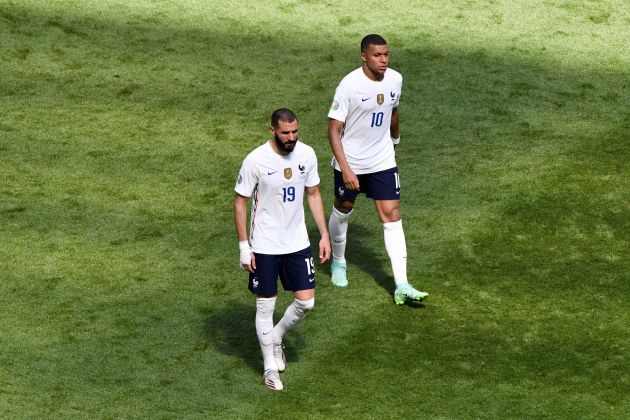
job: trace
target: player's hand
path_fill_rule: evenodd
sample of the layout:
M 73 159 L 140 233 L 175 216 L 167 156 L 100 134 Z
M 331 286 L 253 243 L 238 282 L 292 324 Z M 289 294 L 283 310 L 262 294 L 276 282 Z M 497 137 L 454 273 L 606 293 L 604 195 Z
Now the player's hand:
M 252 252 L 251 257 L 251 262 L 248 268 L 245 269 L 252 274 L 255 271 L 256 267 L 255 255 Z
M 342 172 L 344 184 L 347 190 L 359 190 L 359 186 L 360 187 L 358 178 L 354 172 L 350 169 L 347 170 L 343 172 Z
M 256 267 L 255 262 L 255 257 L 251 250 L 247 241 L 243 241 L 239 243 L 240 257 L 240 266 L 247 271 L 253 273 Z
M 253 273 L 254 272 L 256 267 L 255 261 L 255 257 L 252 252 L 250 255 L 250 262 L 245 264 L 241 259 L 240 267 L 251 273 Z
M 319 252 L 320 264 L 322 264 L 326 262 L 330 258 L 331 254 L 331 248 L 330 241 L 328 236 L 325 236 L 320 239 L 319 246 Z

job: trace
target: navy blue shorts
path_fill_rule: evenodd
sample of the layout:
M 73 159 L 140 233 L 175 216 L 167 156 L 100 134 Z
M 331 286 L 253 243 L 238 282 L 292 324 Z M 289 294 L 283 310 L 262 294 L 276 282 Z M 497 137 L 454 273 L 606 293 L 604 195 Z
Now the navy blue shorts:
M 254 252 L 256 267 L 254 273 L 249 273 L 249 290 L 258 295 L 267 296 L 273 296 L 277 294 L 277 279 L 279 277 L 285 291 L 297 291 L 311 289 L 315 288 L 315 282 L 314 261 L 311 253 L 310 246 L 304 249 L 290 254 L 277 255 L 259 254 Z
M 376 200 L 400 200 L 400 189 L 399 171 L 397 167 L 386 170 L 368 174 L 357 175 L 360 187 L 359 191 L 353 190 L 347 190 L 343 181 L 343 176 L 341 172 L 335 169 L 334 171 L 335 197 L 340 200 L 354 202 L 359 193 L 365 193 L 367 197 Z

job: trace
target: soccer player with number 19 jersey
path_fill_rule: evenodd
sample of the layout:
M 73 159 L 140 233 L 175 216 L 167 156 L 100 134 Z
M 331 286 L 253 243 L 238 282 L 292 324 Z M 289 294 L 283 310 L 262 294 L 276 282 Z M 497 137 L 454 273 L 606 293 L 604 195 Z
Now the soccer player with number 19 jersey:
M 253 150 L 243 161 L 235 188 L 234 213 L 235 224 L 239 243 L 241 267 L 249 272 L 249 288 L 256 296 L 256 317 L 255 324 L 264 363 L 263 381 L 268 388 L 282 391 L 283 385 L 279 375 L 286 367 L 282 341 L 284 334 L 302 320 L 307 312 L 313 308 L 315 296 L 315 273 L 305 221 L 303 203 L 305 197 L 321 236 L 319 247 L 320 264 L 330 257 L 330 246 L 320 190 L 316 155 L 311 147 L 298 141 L 298 122 L 294 112 L 282 107 L 272 114 L 270 131 L 274 138 Z M 274 327 L 273 318 L 276 301 L 278 276 L 284 289 L 293 292 L 294 301 L 289 305 L 280 321 Z M 247 201 L 252 198 L 249 235 L 247 227 Z
M 333 160 L 335 187 L 335 202 L 329 222 L 329 230 L 332 241 L 333 262 L 331 267 L 333 284 L 342 287 L 348 286 L 345 255 L 348 221 L 358 194 L 363 193 L 374 201 L 384 229 L 385 247 L 391 262 L 396 288 L 393 298 L 396 304 L 401 305 L 409 301 L 421 301 L 429 294 L 412 288 L 407 279 L 407 257 L 405 240 L 400 213 L 400 193 L 401 189 L 398 169 L 396 165 L 394 147 L 400 140 L 398 107 L 401 93 L 402 75 L 389 67 L 389 47 L 381 36 L 374 34 L 364 37 L 361 43 L 362 66 L 348 74 L 337 87 L 329 114 L 328 137 L 334 156 Z

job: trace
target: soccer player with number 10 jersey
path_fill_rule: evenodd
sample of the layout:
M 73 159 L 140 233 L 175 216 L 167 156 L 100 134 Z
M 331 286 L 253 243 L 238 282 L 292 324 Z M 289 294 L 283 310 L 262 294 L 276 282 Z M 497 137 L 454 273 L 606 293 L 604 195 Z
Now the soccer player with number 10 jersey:
M 337 87 L 329 113 L 328 136 L 333 155 L 335 201 L 328 225 L 332 244 L 332 283 L 340 287 L 348 286 L 345 253 L 347 239 L 348 221 L 358 194 L 362 193 L 374 200 L 378 214 L 383 224 L 385 247 L 391 262 L 395 285 L 394 300 L 396 304 L 423 300 L 429 294 L 417 290 L 409 284 L 407 277 L 407 252 L 400 210 L 400 197 L 401 187 L 398 168 L 396 164 L 394 148 L 400 141 L 399 118 L 398 108 L 401 94 L 402 75 L 389 67 L 389 48 L 386 41 L 379 35 L 371 34 L 363 38 L 360 52 L 362 66 L 348 74 Z

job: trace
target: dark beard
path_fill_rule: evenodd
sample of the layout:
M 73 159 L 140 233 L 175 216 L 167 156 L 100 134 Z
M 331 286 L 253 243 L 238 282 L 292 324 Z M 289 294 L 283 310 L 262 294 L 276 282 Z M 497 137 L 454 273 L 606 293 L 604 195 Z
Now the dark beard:
M 287 153 L 287 154 L 291 153 L 294 149 L 297 142 L 297 137 L 294 142 L 287 143 L 286 145 L 281 141 L 277 135 L 274 135 L 276 145 L 277 145 L 278 149 Z

